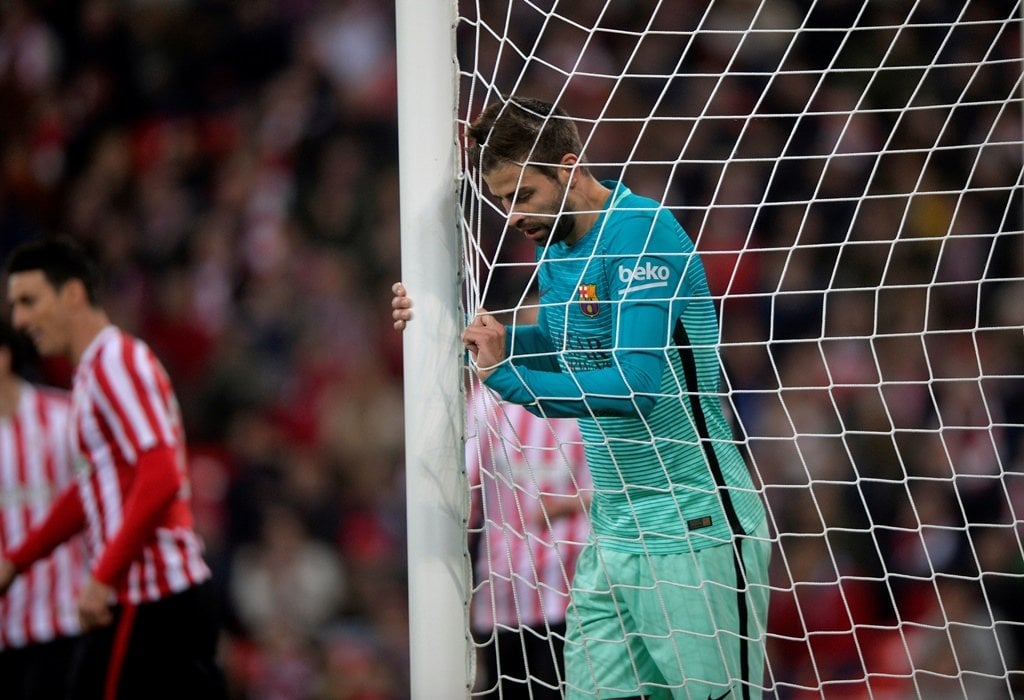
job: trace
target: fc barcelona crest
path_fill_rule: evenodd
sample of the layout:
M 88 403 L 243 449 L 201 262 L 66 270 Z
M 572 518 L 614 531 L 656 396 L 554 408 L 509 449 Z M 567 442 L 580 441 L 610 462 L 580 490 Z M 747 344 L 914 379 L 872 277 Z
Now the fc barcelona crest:
M 593 317 L 597 316 L 600 310 L 600 306 L 598 303 L 596 284 L 582 283 L 579 287 L 579 296 L 580 308 L 583 314 L 589 317 Z

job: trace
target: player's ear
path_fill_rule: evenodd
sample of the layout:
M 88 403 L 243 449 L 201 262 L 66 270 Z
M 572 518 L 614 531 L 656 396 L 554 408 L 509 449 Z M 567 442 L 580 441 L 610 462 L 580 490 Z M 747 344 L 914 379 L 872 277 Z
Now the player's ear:
M 575 186 L 579 171 L 577 167 L 579 160 L 578 154 L 568 153 L 561 158 L 560 164 L 562 167 L 559 171 L 566 173 L 565 186 L 570 187 Z
M 63 302 L 71 304 L 75 306 L 89 305 L 88 295 L 82 280 L 75 278 L 70 278 L 62 284 L 58 291 L 59 296 Z

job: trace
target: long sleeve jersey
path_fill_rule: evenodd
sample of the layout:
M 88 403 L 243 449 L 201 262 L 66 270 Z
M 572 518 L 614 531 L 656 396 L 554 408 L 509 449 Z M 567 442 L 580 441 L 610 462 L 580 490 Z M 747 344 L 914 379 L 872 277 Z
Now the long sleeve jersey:
M 474 630 L 486 632 L 497 626 L 509 629 L 565 622 L 570 586 L 579 552 L 588 539 L 589 528 L 585 504 L 591 486 L 579 430 L 574 419 L 542 420 L 516 404 L 500 403 L 485 389 L 477 388 L 470 395 L 467 419 L 466 468 L 474 495 L 471 527 L 481 529 L 476 562 L 477 585 L 472 604 Z M 560 505 L 559 514 L 548 511 L 545 498 Z
M 78 465 L 78 485 L 87 524 L 87 541 L 94 556 L 93 575 L 116 586 L 119 599 L 134 603 L 156 600 L 206 580 L 211 574 L 201 555 L 201 542 L 193 529 L 186 468 L 184 435 L 177 401 L 165 370 L 147 345 L 113 326 L 107 326 L 84 352 L 73 379 L 72 444 Z M 154 503 L 148 490 L 172 480 L 174 489 L 163 503 Z M 139 507 L 131 510 L 133 499 Z
M 591 509 L 592 534 L 604 546 L 625 551 L 667 553 L 702 549 L 731 541 L 733 536 L 752 532 L 764 519 L 764 510 L 722 407 L 718 320 L 703 266 L 690 238 L 669 211 L 651 199 L 637 196 L 620 183 L 608 182 L 613 193 L 593 227 L 572 245 L 560 241 L 537 250 L 540 309 L 537 325 L 509 328 L 507 342 L 508 359 L 485 380 L 487 385 L 509 401 L 523 405 L 540 416 L 578 418 L 595 489 Z
M 0 419 L 0 546 L 5 551 L 19 547 L 33 527 L 42 522 L 56 498 L 73 481 L 68 436 L 70 400 L 65 392 L 50 388 L 37 387 L 25 382 L 22 387 L 17 408 L 13 415 Z M 81 538 L 76 537 L 54 550 L 48 557 L 38 560 L 16 580 L 6 594 L 0 597 L 0 649 L 23 647 L 27 645 L 48 642 L 58 637 L 76 635 L 80 631 L 77 608 L 77 596 L 83 576 L 84 554 Z

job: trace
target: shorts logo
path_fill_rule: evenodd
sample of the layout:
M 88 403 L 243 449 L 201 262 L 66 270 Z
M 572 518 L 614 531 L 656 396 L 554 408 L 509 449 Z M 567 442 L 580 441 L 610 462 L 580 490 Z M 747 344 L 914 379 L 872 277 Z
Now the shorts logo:
M 668 281 L 671 274 L 669 267 L 665 265 L 655 265 L 648 260 L 642 265 L 638 262 L 636 266 L 632 268 L 620 265 L 618 272 L 619 281 L 629 288 L 620 290 L 618 294 L 624 294 L 628 291 L 635 291 L 668 286 Z
M 705 516 L 703 517 L 697 518 L 687 521 L 687 528 L 690 530 L 694 530 L 709 527 L 714 523 L 710 516 Z
M 580 309 L 585 316 L 594 317 L 599 314 L 600 308 L 598 302 L 596 284 L 582 283 L 579 287 L 579 295 Z

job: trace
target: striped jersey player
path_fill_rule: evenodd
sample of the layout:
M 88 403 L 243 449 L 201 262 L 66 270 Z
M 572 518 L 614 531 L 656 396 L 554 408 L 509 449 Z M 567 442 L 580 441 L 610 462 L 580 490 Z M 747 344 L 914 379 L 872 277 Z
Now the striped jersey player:
M 8 582 L 11 568 L 20 572 L 77 532 L 84 531 L 90 566 L 77 602 L 80 620 L 88 632 L 77 685 L 123 697 L 224 697 L 223 679 L 215 662 L 217 627 L 208 583 L 211 573 L 202 556 L 200 539 L 193 528 L 182 421 L 171 383 L 160 362 L 144 342 L 114 326 L 98 302 L 98 276 L 93 262 L 78 245 L 64 238 L 29 242 L 16 249 L 7 263 L 8 293 L 14 326 L 27 333 L 43 356 L 65 355 L 74 367 L 68 431 L 75 481 L 57 500 L 44 522 L 0 563 L 0 587 Z
M 57 495 L 72 483 L 71 461 L 69 456 L 67 431 L 70 402 L 66 392 L 34 385 L 15 377 L 19 390 L 17 406 L 11 415 L 0 415 L 0 544 L 5 551 L 20 547 L 33 526 L 44 519 Z M 0 649 L 20 648 L 78 634 L 80 630 L 76 602 L 84 559 L 81 539 L 76 538 L 54 549 L 52 555 L 35 562 L 0 600 Z
M 25 380 L 29 354 L 26 343 L 6 321 L 0 320 L 0 547 L 7 549 L 20 546 L 33 526 L 43 521 L 57 495 L 73 481 L 67 434 L 70 403 L 67 393 L 53 388 L 34 385 Z M 64 698 L 69 690 L 67 680 L 80 638 L 76 599 L 83 577 L 84 555 L 81 538 L 75 537 L 32 565 L 0 599 L 0 686 L 4 699 L 27 700 L 34 698 Z
M 477 576 L 483 583 L 473 603 L 474 627 L 487 630 L 497 625 L 510 628 L 543 626 L 545 622 L 563 621 L 568 601 L 568 585 L 572 577 L 579 548 L 587 541 L 590 530 L 585 508 L 590 496 L 590 481 L 579 431 L 573 420 L 541 420 L 514 404 L 500 404 L 480 398 L 474 401 L 486 415 L 470 423 L 474 438 L 467 447 L 467 475 L 475 489 L 473 525 L 482 529 L 484 539 L 477 563 Z
M 113 326 L 105 327 L 83 353 L 74 377 L 71 434 L 78 488 L 87 526 L 87 543 L 92 554 L 94 578 L 113 583 L 119 600 L 135 604 L 154 601 L 209 579 L 210 572 L 202 557 L 200 540 L 192 528 L 181 417 L 169 379 L 148 345 Z M 150 475 L 148 492 L 129 491 L 142 460 L 160 466 Z M 131 509 L 130 496 L 154 501 Z

